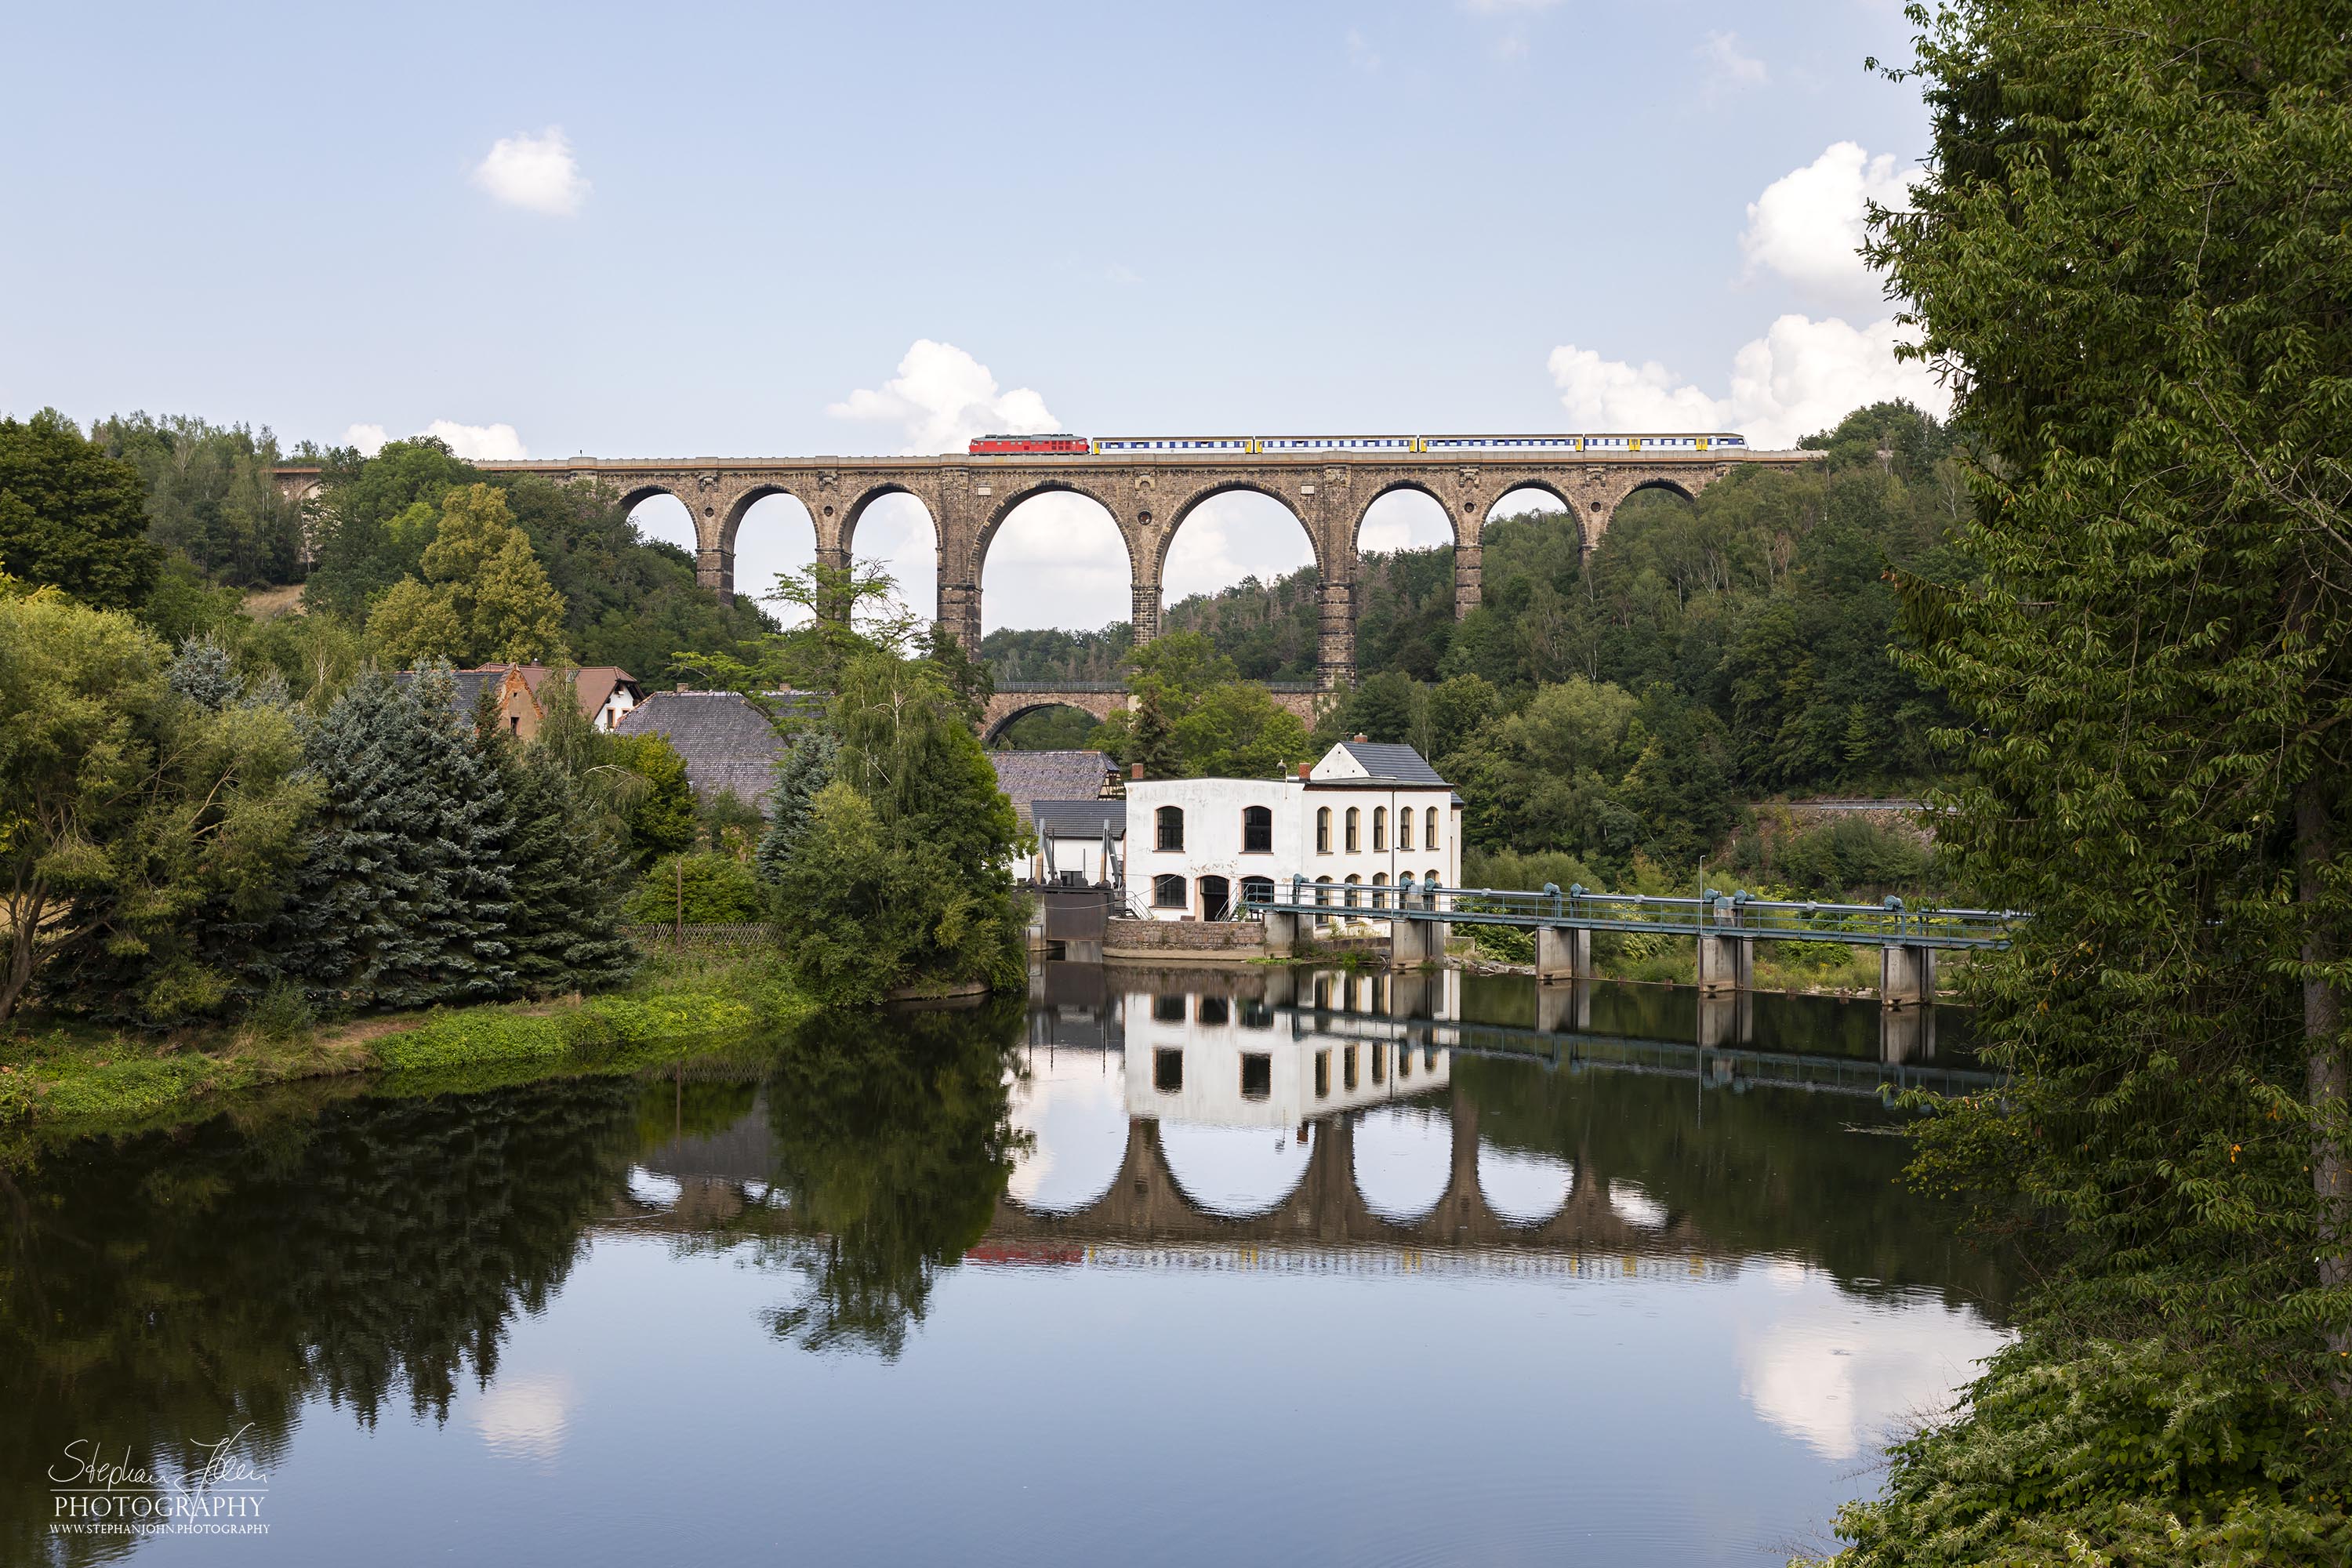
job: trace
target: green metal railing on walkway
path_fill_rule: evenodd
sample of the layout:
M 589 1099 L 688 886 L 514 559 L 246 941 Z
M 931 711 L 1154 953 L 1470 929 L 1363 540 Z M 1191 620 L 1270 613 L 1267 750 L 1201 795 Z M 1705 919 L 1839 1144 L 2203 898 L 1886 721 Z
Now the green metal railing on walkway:
M 1431 883 L 1370 886 L 1313 881 L 1296 876 L 1287 886 L 1244 886 L 1244 906 L 1250 910 L 1329 919 L 1363 918 L 1538 929 L 1544 928 L 1974 950 L 2005 948 L 2011 930 L 2031 917 L 2022 911 L 1909 907 L 1895 897 L 1875 905 L 1766 900 L 1742 891 L 1679 897 L 1599 892 L 1576 885 L 1565 890 L 1549 884 L 1538 891 L 1447 888 Z

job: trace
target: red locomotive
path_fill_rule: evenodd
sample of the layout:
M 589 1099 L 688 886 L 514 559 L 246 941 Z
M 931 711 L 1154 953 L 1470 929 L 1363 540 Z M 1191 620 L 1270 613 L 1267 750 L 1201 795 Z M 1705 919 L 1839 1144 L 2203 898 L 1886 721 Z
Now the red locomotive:
M 968 446 L 971 455 L 1088 455 L 1093 448 L 1090 440 L 1066 433 L 1042 435 L 990 435 L 972 438 Z

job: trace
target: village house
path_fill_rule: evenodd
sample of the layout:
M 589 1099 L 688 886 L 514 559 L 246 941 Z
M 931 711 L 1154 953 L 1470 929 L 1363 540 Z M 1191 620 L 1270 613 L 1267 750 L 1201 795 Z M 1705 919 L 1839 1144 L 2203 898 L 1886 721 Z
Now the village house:
M 1334 911 L 1371 910 L 1393 900 L 1390 889 L 1460 885 L 1463 801 L 1418 752 L 1409 745 L 1369 743 L 1360 737 L 1340 743 L 1294 776 L 1265 779 L 1131 780 L 1126 786 L 1127 814 L 1136 831 L 1127 857 L 1129 905 L 1157 920 L 1234 919 L 1250 891 L 1268 894 L 1302 878 Z

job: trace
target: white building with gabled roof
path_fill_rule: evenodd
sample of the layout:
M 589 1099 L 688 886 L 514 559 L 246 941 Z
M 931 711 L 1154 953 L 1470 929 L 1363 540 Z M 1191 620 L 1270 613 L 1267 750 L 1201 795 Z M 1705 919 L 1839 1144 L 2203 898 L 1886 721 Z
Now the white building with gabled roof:
M 1294 776 L 1260 779 L 1133 780 L 1127 784 L 1127 883 L 1130 906 L 1160 920 L 1232 919 L 1252 884 L 1286 889 L 1300 878 L 1339 915 L 1374 913 L 1374 889 L 1460 885 L 1462 801 L 1446 781 L 1410 745 L 1370 743 L 1360 739 L 1341 742 Z

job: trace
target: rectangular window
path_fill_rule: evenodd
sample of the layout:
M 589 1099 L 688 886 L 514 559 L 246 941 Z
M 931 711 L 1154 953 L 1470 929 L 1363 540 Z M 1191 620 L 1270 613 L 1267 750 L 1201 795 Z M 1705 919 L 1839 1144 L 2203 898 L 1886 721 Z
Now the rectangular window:
M 1352 853 L 1360 850 L 1360 812 L 1359 808 L 1349 807 L 1346 814 L 1346 851 Z
M 1402 809 L 1399 817 L 1399 849 L 1405 851 L 1414 849 L 1414 813 L 1411 807 Z
M 1385 1046 L 1375 1045 L 1368 1047 L 1371 1082 L 1376 1086 L 1384 1084 L 1386 1070 Z
M 1373 812 L 1372 829 L 1372 849 L 1377 852 L 1385 850 L 1387 847 L 1387 807 L 1376 807 Z
M 1317 819 L 1316 848 L 1318 853 L 1328 854 L 1332 849 L 1332 827 L 1330 807 L 1322 807 L 1318 810 Z
M 1426 810 L 1424 848 L 1433 850 L 1439 847 L 1439 814 L 1437 806 L 1431 806 Z
M 1330 1051 L 1327 1048 L 1317 1052 L 1314 1060 L 1314 1092 L 1318 1099 L 1328 1096 L 1330 1089 Z
M 1342 1063 L 1344 1089 L 1351 1091 L 1358 1087 L 1358 1047 L 1349 1046 L 1343 1048 Z
M 1161 1048 L 1155 1050 L 1153 1061 L 1153 1080 L 1155 1090 L 1163 1093 L 1179 1093 L 1182 1088 L 1182 1053 L 1181 1049 Z
M 1202 996 L 1197 1005 L 1197 1021 L 1203 1025 L 1223 1026 L 1230 1021 L 1230 1010 L 1228 999 L 1221 996 Z
M 1271 1091 L 1271 1055 L 1264 1053 L 1244 1053 L 1240 1058 L 1240 1092 L 1244 1099 L 1260 1100 L 1269 1098 Z

